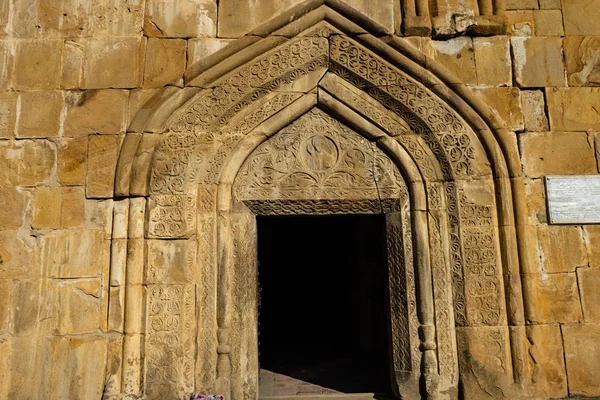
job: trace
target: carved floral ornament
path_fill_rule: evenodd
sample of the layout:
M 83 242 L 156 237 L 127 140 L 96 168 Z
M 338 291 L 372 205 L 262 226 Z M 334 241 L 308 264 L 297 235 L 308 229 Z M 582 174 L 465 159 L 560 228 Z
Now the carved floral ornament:
M 394 362 L 399 392 L 419 387 L 420 375 L 426 379 L 426 398 L 457 389 L 460 345 L 454 330 L 524 324 L 520 282 L 505 289 L 502 274 L 517 274 L 529 267 L 518 260 L 515 230 L 497 228 L 513 226 L 526 216 L 513 213 L 513 204 L 521 202 L 519 189 L 513 198 L 511 184 L 518 184 L 518 160 L 497 119 L 482 120 L 484 107 L 477 99 L 450 90 L 443 79 L 449 79 L 437 66 L 396 37 L 376 38 L 382 32 L 374 23 L 335 1 L 309 2 L 300 12 L 258 30 L 248 46 L 235 45 L 215 55 L 199 75 L 187 78 L 190 85 L 159 104 L 147 120 L 137 119 L 131 126 L 143 134 L 127 135 L 119 164 L 116 193 L 121 196 L 147 196 L 146 239 L 179 239 L 198 244 L 195 279 L 176 287 L 157 284 L 149 292 L 146 315 L 130 325 L 146 321 L 145 343 L 126 342 L 123 358 L 135 360 L 124 367 L 122 390 L 133 394 L 151 389 L 158 395 L 167 387 L 183 394 L 190 390 L 230 394 L 232 398 L 251 398 L 256 395 L 255 340 L 254 304 L 255 232 L 254 214 L 387 213 L 391 277 Z M 521 348 L 500 329 L 504 345 L 498 353 L 498 365 L 510 364 Z M 506 371 L 489 370 L 499 381 L 518 382 L 520 374 L 516 366 L 514 376 L 506 378 Z M 190 303 L 189 285 L 196 285 L 196 303 Z M 196 361 L 188 358 L 187 345 L 195 346 Z M 520 251 L 526 251 L 526 241 L 519 240 Z

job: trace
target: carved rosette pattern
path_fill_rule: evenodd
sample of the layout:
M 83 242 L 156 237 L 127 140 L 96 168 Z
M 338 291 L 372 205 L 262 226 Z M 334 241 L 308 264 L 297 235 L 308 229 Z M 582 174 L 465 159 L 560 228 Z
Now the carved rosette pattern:
M 148 289 L 145 364 L 146 375 L 145 380 L 147 395 L 151 398 L 180 398 L 189 397 L 194 389 L 194 353 L 189 350 L 195 348 L 195 285 L 150 285 Z
M 271 139 L 259 146 L 246 161 L 238 174 L 235 185 L 237 197 L 243 200 L 266 200 L 271 199 L 294 200 L 343 199 L 347 200 L 360 199 L 399 198 L 401 193 L 406 191 L 405 185 L 398 170 L 389 158 L 360 135 L 320 110 L 313 109 L 282 130 Z
M 159 195 L 148 198 L 148 207 L 149 213 L 147 235 L 153 238 L 176 238 L 189 236 L 194 233 L 196 221 L 196 197 L 188 195 Z

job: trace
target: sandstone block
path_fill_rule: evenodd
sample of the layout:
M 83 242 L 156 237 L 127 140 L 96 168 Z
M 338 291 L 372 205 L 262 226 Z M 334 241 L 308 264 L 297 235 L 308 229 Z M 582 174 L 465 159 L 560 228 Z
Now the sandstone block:
M 4 179 L 0 179 L 0 229 L 18 229 L 22 225 L 24 217 L 24 212 L 27 201 L 26 193 L 19 190 Z
M 579 130 L 583 131 L 592 130 L 600 131 L 600 92 L 600 88 L 567 88 L 563 89 L 555 88 L 546 89 L 548 111 L 552 130 Z
M 536 226 L 538 224 L 543 224 L 547 223 L 547 219 L 546 204 L 544 183 L 543 179 L 527 179 L 525 182 L 525 186 L 528 210 L 529 210 L 529 222 L 532 226 Z
M 517 84 L 521 87 L 544 87 L 555 86 L 557 87 L 566 86 L 565 69 L 563 60 L 562 39 L 557 37 L 512 37 L 511 44 L 513 55 L 513 63 L 514 73 Z
M 546 115 L 544 95 L 542 91 L 536 90 L 526 90 L 521 92 L 521 105 L 523 113 L 525 131 L 549 131 L 549 126 L 548 119 Z
M 78 138 L 68 139 L 62 139 L 59 146 L 57 167 L 58 181 L 64 185 L 81 185 L 85 184 L 88 146 L 88 136 L 83 136 Z
M 487 103 L 495 114 L 501 118 L 506 123 L 506 129 L 513 131 L 521 131 L 524 129 L 523 116 L 521 105 L 521 97 L 519 88 L 505 87 L 498 87 L 496 88 L 492 88 L 476 89 L 477 92 L 483 95 Z
M 180 86 L 183 84 L 183 75 L 186 65 L 186 41 L 179 39 L 166 39 L 150 38 L 147 43 L 145 67 L 144 78 L 144 87 L 161 87 L 170 84 Z
M 536 306 L 537 314 L 535 322 L 546 323 L 559 323 L 580 322 L 582 319 L 582 311 L 578 291 L 576 273 L 559 273 L 557 274 L 544 274 L 536 278 L 532 278 L 534 285 Z
M 517 10 L 534 9 L 538 9 L 538 1 L 536 0 L 506 0 L 506 9 L 509 10 Z
M 124 324 L 125 298 L 124 299 L 125 290 L 123 286 L 111 286 L 109 290 L 109 304 L 108 325 L 108 329 L 114 331 L 123 332 Z
M 0 40 L 0 90 L 4 91 L 8 88 L 13 77 L 13 68 L 14 52 L 12 49 L 12 43 L 7 40 Z
M 69 334 L 81 334 L 90 333 L 100 330 L 106 317 L 102 311 L 103 297 L 101 279 L 53 279 L 46 282 L 47 294 L 46 300 L 42 303 L 41 318 L 41 328 L 43 332 L 53 333 L 62 335 Z
M 242 0 L 221 0 L 219 3 L 219 11 L 218 15 L 219 23 L 219 28 L 218 37 L 229 38 L 239 37 L 245 34 L 274 17 L 273 10 L 277 10 L 280 13 L 288 10 L 294 6 L 304 2 L 301 0 L 259 0 L 252 3 Z M 344 2 L 373 20 L 388 29 L 390 33 L 394 33 L 394 9 L 393 2 L 384 0 L 348 0 Z M 240 18 L 239 15 L 244 15 L 244 18 Z
M 7 279 L 2 279 L 0 282 L 0 293 L 4 293 L 0 298 L 0 335 L 4 334 L 8 332 L 9 326 L 11 305 L 10 303 L 12 288 L 12 282 Z M 2 393 L 1 390 L 2 386 L 0 386 L 0 394 Z M 0 337 L 0 343 L 2 341 L 1 336 Z
M 100 0 L 95 2 L 91 8 L 90 29 L 94 37 L 109 36 L 133 36 L 142 34 L 145 4 L 144 0 L 130 0 L 126 1 L 118 0 Z
M 18 311 L 14 308 L 12 314 L 12 327 L 14 336 L 31 336 L 36 333 L 40 318 L 40 314 L 41 280 L 21 280 L 19 281 L 14 281 L 12 293 L 11 304 L 18 305 Z
M 477 80 L 479 85 L 499 86 L 512 86 L 512 69 L 509 38 L 501 36 L 499 37 L 481 37 L 473 39 Z
M 93 229 L 100 229 L 104 234 L 104 238 L 108 239 L 110 238 L 113 224 L 112 218 L 114 201 L 112 199 L 102 200 L 86 199 L 86 228 Z
M 458 38 L 441 41 L 428 40 L 422 43 L 423 51 L 429 55 L 462 80 L 462 82 L 469 84 L 476 84 L 477 80 L 473 42 L 472 38 L 466 37 L 458 37 Z
M 189 68 L 196 63 L 213 54 L 220 50 L 232 42 L 232 39 L 206 38 L 200 38 L 196 39 L 192 39 L 188 40 L 187 53 L 187 68 Z
M 587 225 L 583 227 L 585 235 L 590 266 L 596 267 L 600 267 L 600 226 L 596 225 Z
M 18 95 L 15 93 L 4 93 L 0 95 L 0 139 L 5 138 L 10 138 L 14 136 L 15 126 L 17 114 L 17 101 Z
M 94 136 L 89 136 L 88 153 L 88 167 L 86 183 L 86 196 L 90 198 L 108 198 L 113 196 L 115 174 L 120 140 L 119 136 L 114 135 Z
M 65 40 L 63 51 L 63 58 L 61 74 L 61 87 L 65 89 L 76 89 L 81 88 L 83 76 L 83 65 L 84 51 L 86 40 Z
M 524 171 L 528 177 L 540 177 L 545 175 L 576 174 L 594 174 L 598 172 L 593 143 L 593 138 L 585 132 L 551 132 L 546 133 L 526 133 L 519 136 Z
M 217 0 L 175 0 L 168 2 L 157 0 L 148 0 L 146 3 L 146 13 L 144 23 L 144 32 L 147 36 L 162 37 L 183 37 L 216 36 L 217 30 Z M 239 20 L 243 20 L 247 18 L 249 14 L 244 14 L 242 10 L 237 10 L 243 14 L 237 14 Z M 239 18 L 239 15 L 244 15 L 244 18 Z
M 0 233 L 0 275 L 5 279 L 21 279 L 26 278 L 31 279 L 35 279 L 39 277 L 41 273 L 40 263 L 38 257 L 39 254 L 35 240 L 29 237 L 21 238 L 17 230 L 2 230 Z
M 60 228 L 73 228 L 82 226 L 85 222 L 85 192 L 84 187 L 67 187 L 61 189 L 60 218 Z
M 564 359 L 563 343 L 559 325 L 533 325 L 526 328 L 527 338 L 530 344 L 529 349 L 529 363 L 530 381 L 535 385 L 535 391 L 537 395 L 551 398 L 568 397 L 567 380 Z
M 34 202 L 34 210 L 33 215 L 32 228 L 37 229 L 52 228 L 56 228 L 60 227 L 61 209 L 61 189 L 59 188 L 38 187 L 35 191 Z
M 23 138 L 30 137 L 35 137 L 39 138 L 59 136 L 62 124 L 62 116 L 64 105 L 64 101 L 62 93 L 57 91 L 46 91 L 42 92 L 24 92 L 19 95 L 19 107 L 20 111 L 18 117 L 16 135 Z
M 506 11 L 507 23 L 507 31 L 508 35 L 513 36 L 529 36 L 533 35 L 534 31 L 534 20 L 533 11 L 529 10 L 530 11 Z
M 562 7 L 561 0 L 539 0 L 540 5 L 540 9 L 561 9 Z
M 59 230 L 45 236 L 42 246 L 42 255 L 44 267 L 49 278 L 88 278 L 100 276 L 108 260 L 109 254 L 109 242 L 105 240 L 102 230 Z
M 535 32 L 536 36 L 564 36 L 563 19 L 561 10 L 535 10 L 534 14 Z
M 191 283 L 195 282 L 196 276 L 195 272 L 196 266 L 196 242 L 192 240 L 174 240 L 169 241 L 159 240 L 151 240 L 147 242 L 147 266 L 145 283 L 149 284 L 154 283 Z
M 51 176 L 55 164 L 56 154 L 56 147 L 54 143 L 46 140 L 20 140 L 9 144 L 4 144 L 0 143 L 0 173 L 8 177 L 9 181 L 15 185 L 31 186 L 42 183 Z
M 556 226 L 540 225 L 538 228 L 538 240 L 540 247 L 540 254 L 543 272 L 549 273 L 566 272 L 574 272 L 578 267 L 587 266 L 587 253 L 581 228 L 576 226 Z
M 600 35 L 600 9 L 596 1 L 582 0 L 571 0 L 567 1 L 563 1 L 564 22 L 566 35 Z
M 14 88 L 18 90 L 45 89 L 57 89 L 60 84 L 60 77 L 63 41 L 55 39 L 43 39 L 39 40 L 18 40 L 16 49 L 15 62 L 18 67 L 14 69 Z
M 581 298 L 583 310 L 583 314 L 585 322 L 591 322 L 596 323 L 600 322 L 600 268 L 578 268 L 577 271 L 578 280 L 581 294 Z
M 82 87 L 89 89 L 112 88 L 131 88 L 138 87 L 141 82 L 145 40 L 138 37 L 104 37 L 106 38 L 90 39 L 84 44 L 83 58 Z
M 116 134 L 125 132 L 127 121 L 127 110 L 128 92 L 123 90 L 93 90 L 73 92 L 67 92 L 66 99 L 67 108 L 65 122 L 64 135 L 68 137 L 81 136 L 85 136 L 89 134 Z
M 564 45 L 565 56 L 568 80 L 569 86 L 575 87 L 578 86 L 600 86 L 600 37 L 596 36 L 569 36 L 565 38 Z
M 595 396 L 600 396 L 600 375 L 596 372 L 600 370 L 600 348 L 597 343 L 600 343 L 600 325 L 564 325 L 562 328 L 565 352 L 566 365 L 568 374 L 570 395 Z

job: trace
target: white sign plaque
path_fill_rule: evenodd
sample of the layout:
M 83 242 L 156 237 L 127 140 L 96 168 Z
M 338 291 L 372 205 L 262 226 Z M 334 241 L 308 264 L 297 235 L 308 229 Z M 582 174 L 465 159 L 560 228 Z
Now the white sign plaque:
M 546 177 L 546 189 L 549 219 L 550 224 L 589 224 L 600 223 L 600 175 L 580 175 L 578 176 L 550 176 Z

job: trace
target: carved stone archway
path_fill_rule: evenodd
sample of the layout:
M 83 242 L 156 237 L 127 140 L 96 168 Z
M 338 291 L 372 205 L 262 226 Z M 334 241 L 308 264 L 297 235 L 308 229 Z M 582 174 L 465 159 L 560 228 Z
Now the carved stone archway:
M 524 313 L 520 274 L 528 271 L 526 239 L 517 240 L 516 226 L 524 226 L 522 182 L 514 137 L 477 101 L 428 59 L 396 37 L 380 37 L 385 30 L 337 1 L 309 1 L 233 44 L 187 74 L 187 88 L 167 88 L 155 107 L 137 115 L 124 142 L 117 173 L 116 196 L 129 197 L 129 214 L 145 213 L 146 227 L 129 226 L 128 255 L 125 270 L 125 335 L 122 375 L 113 377 L 117 393 L 146 394 L 149 398 L 184 397 L 194 392 L 230 394 L 232 399 L 256 397 L 257 381 L 254 268 L 255 235 L 254 214 L 317 213 L 387 213 L 392 275 L 390 285 L 396 299 L 392 304 L 394 364 L 398 392 L 408 397 L 456 398 L 460 382 L 465 398 L 478 398 L 480 392 L 507 391 L 522 382 L 524 351 Z M 177 255 L 167 267 L 153 263 L 155 249 L 167 249 Z M 308 146 L 326 148 L 327 158 L 298 157 Z

